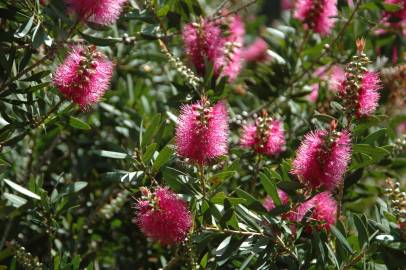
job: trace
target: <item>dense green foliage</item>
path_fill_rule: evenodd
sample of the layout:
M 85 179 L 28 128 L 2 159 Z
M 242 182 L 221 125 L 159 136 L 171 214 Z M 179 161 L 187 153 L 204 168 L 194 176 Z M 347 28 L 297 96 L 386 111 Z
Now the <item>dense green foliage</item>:
M 406 172 L 406 144 L 396 128 L 406 120 L 405 103 L 405 76 L 394 77 L 393 73 L 402 69 L 405 40 L 402 34 L 394 31 L 381 35 L 376 34 L 382 12 L 399 8 L 379 0 L 354 2 L 354 6 L 349 6 L 346 1 L 339 1 L 339 17 L 332 34 L 323 37 L 304 31 L 303 26 L 291 16 L 290 11 L 281 11 L 279 1 L 237 1 L 179 0 L 129 1 L 116 24 L 107 26 L 78 22 L 67 12 L 63 0 L 52 0 L 44 6 L 37 0 L 0 0 L 0 269 L 156 269 L 163 267 L 174 269 L 404 269 L 406 262 L 406 232 L 399 230 L 400 218 L 384 191 L 385 180 L 389 177 L 401 182 Z M 343 113 L 339 98 L 328 89 L 328 82 L 312 74 L 320 65 L 347 64 L 356 51 L 355 41 L 363 36 L 366 41 L 365 53 L 372 60 L 371 66 L 380 73 L 384 83 L 379 108 L 372 117 L 354 120 L 352 128 L 352 161 L 345 175 L 342 217 L 329 232 L 313 230 L 310 234 L 302 227 L 293 235 L 289 225 L 280 215 L 289 211 L 291 206 L 306 199 L 303 188 L 290 172 L 292 160 L 304 134 L 318 128 L 328 128 L 333 119 L 341 126 L 348 120 Z M 163 40 L 169 52 L 187 65 L 181 35 L 184 24 L 215 14 L 222 2 L 230 13 L 239 13 L 246 25 L 246 42 L 251 43 L 259 34 L 266 40 L 273 55 L 272 61 L 247 64 L 235 82 L 215 78 L 209 71 L 203 78 L 202 87 L 194 89 L 187 77 L 177 72 L 158 40 Z M 199 99 L 203 90 L 211 101 L 226 99 L 230 117 L 230 153 L 206 168 L 206 180 L 210 191 L 202 198 L 197 168 L 177 156 L 174 144 L 175 125 L 180 106 Z M 85 110 L 66 100 L 52 84 L 52 72 L 63 61 L 71 44 L 94 44 L 114 61 L 115 67 L 111 86 L 100 103 Z M 168 186 L 186 200 L 194 218 L 194 228 L 184 243 L 174 247 L 163 246 L 146 238 L 132 221 L 136 214 L 132 206 L 140 196 L 139 187 L 153 186 L 155 181 L 164 186 Z M 286 150 L 276 158 L 260 157 L 239 145 L 241 122 L 252 119 L 262 108 L 283 121 L 286 132 Z M 261 204 L 267 195 L 278 201 L 276 186 L 288 192 L 293 203 L 289 206 L 278 206 L 269 214 Z M 306 97 L 315 83 L 320 85 L 317 103 L 309 102 Z M 398 48 L 399 60 L 392 62 L 392 50 Z M 40 263 L 38 268 L 28 265 L 36 260 Z

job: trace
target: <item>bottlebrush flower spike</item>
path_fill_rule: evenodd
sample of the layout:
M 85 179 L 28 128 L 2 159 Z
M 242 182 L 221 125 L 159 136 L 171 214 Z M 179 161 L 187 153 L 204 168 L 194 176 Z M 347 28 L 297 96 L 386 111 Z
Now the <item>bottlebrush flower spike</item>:
M 263 115 L 257 119 L 256 124 L 249 124 L 243 127 L 243 134 L 241 138 L 241 146 L 248 148 L 254 149 L 256 152 L 270 156 L 276 155 L 280 153 L 284 150 L 285 146 L 285 137 L 282 122 L 273 119 L 269 117 L 264 112 Z
M 106 58 L 104 54 L 97 52 L 94 46 L 88 47 L 74 47 L 65 60 L 64 63 L 59 66 L 53 75 L 53 83 L 65 97 L 85 109 L 99 101 L 109 86 L 113 70 L 113 63 Z
M 185 202 L 180 199 L 171 191 L 167 188 L 159 187 L 152 195 L 149 191 L 144 195 L 148 195 L 142 200 L 138 201 L 135 207 L 137 210 L 137 215 L 134 220 L 141 230 L 146 236 L 158 241 L 164 245 L 172 245 L 182 242 L 186 237 L 192 225 L 192 217 L 186 206 Z
M 182 33 L 184 43 L 187 56 L 196 68 L 197 71 L 200 75 L 205 73 L 205 59 L 209 62 L 213 63 L 216 75 L 223 62 L 223 49 L 225 41 L 222 36 L 220 26 L 215 22 L 202 19 L 200 23 L 190 23 L 185 26 Z
M 65 0 L 71 10 L 72 10 L 77 14 L 80 19 L 98 24 L 104 25 L 108 25 L 114 23 L 119 17 L 121 12 L 124 5 L 128 0 Z
M 319 89 L 319 84 L 316 83 L 311 86 L 311 92 L 307 97 L 308 100 L 312 103 L 316 103 L 317 99 L 318 99 Z
M 226 105 L 221 101 L 212 107 L 206 98 L 202 98 L 202 100 L 192 105 L 185 105 L 181 108 L 181 112 L 177 122 L 176 133 L 176 140 L 177 152 L 179 156 L 190 159 L 194 162 L 200 164 L 206 164 L 212 159 L 218 157 L 227 153 L 228 148 L 227 144 L 228 134 L 228 117 Z
M 351 155 L 351 141 L 349 132 L 345 130 L 341 132 L 332 131 L 328 132 L 324 130 L 317 130 L 317 131 L 306 134 L 304 140 L 297 151 L 297 155 L 292 165 L 292 173 L 298 176 L 300 182 L 313 188 L 323 187 L 328 190 L 333 190 L 341 181 L 349 163 Z
M 366 66 L 369 62 L 368 57 L 362 52 L 365 45 L 365 41 L 359 40 L 357 42 L 358 54 L 353 56 L 353 60 L 346 66 L 346 79 L 340 84 L 339 93 L 342 98 L 344 107 L 346 109 L 347 115 L 351 115 L 355 112 L 356 117 L 359 118 L 371 115 L 376 110 L 380 96 L 379 91 L 381 88 L 381 82 L 378 74 L 367 70 Z
M 266 197 L 263 203 L 264 208 L 269 212 L 270 211 L 275 208 L 275 204 L 272 198 L 268 196 L 269 197 Z M 281 202 L 283 205 L 288 204 L 289 200 L 289 198 L 287 194 L 282 190 L 278 189 L 277 191 Z
M 336 223 L 337 203 L 332 197 L 329 192 L 323 192 L 316 195 L 312 198 L 306 201 L 299 205 L 295 213 L 290 215 L 290 220 L 298 222 L 302 222 L 303 218 L 310 212 L 310 214 L 305 222 L 312 223 L 317 223 L 316 229 L 320 230 L 324 229 L 329 230 L 331 226 Z
M 242 48 L 243 46 L 245 33 L 244 24 L 239 16 L 235 15 L 236 16 L 226 17 L 224 24 L 228 26 L 229 32 L 225 39 L 225 48 L 224 65 L 222 75 L 228 77 L 230 81 L 234 81 L 240 73 L 242 66 L 242 56 L 243 52 Z
M 252 62 L 257 61 L 262 62 L 267 60 L 271 58 L 270 57 L 267 52 L 268 48 L 268 44 L 261 38 L 257 38 L 251 45 L 243 50 L 243 59 L 246 61 Z
M 337 0 L 298 0 L 296 3 L 294 17 L 299 20 L 303 22 L 306 28 L 309 28 L 318 33 L 322 35 L 326 35 L 330 33 L 334 25 L 336 20 L 334 17 L 336 17 L 338 13 L 337 8 Z
M 385 27 L 383 29 L 379 29 L 375 32 L 378 34 L 384 34 L 388 32 L 392 32 L 397 31 L 401 33 L 405 36 L 406 36 L 406 1 L 404 0 L 385 0 L 384 3 L 393 5 L 394 4 L 400 6 L 399 10 L 393 11 L 385 11 L 382 16 L 381 22 L 379 23 Z
M 230 81 L 234 81 L 240 72 L 242 65 L 242 48 L 245 32 L 244 25 L 239 16 L 231 16 L 221 20 L 211 21 L 207 19 L 203 19 L 198 23 L 191 23 L 186 25 L 183 30 L 182 35 L 185 46 L 186 53 L 189 59 L 193 64 L 200 75 L 204 74 L 206 66 L 205 65 L 205 60 L 214 65 L 214 75 L 228 76 Z M 222 74 L 218 73 L 222 68 Z M 227 30 L 222 31 L 223 28 Z

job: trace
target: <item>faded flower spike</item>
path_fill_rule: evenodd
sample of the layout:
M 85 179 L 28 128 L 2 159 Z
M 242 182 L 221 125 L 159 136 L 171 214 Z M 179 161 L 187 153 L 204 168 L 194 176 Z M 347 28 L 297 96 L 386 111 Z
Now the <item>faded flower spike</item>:
M 114 23 L 118 18 L 122 10 L 123 6 L 128 0 L 65 0 L 71 10 L 75 12 L 81 20 L 92 22 L 98 24 L 104 25 L 108 25 Z
M 310 29 L 319 34 L 324 35 L 330 34 L 331 31 L 336 21 L 335 17 L 336 17 L 338 13 L 337 8 L 337 0 L 298 0 L 296 3 L 294 17 L 304 23 L 306 29 Z
M 53 75 L 53 83 L 66 98 L 79 105 L 83 110 L 99 101 L 109 86 L 113 70 L 113 63 L 102 53 L 97 51 L 93 45 L 89 47 L 74 47 L 65 60 L 64 63 L 59 66 Z
M 146 236 L 158 241 L 164 245 L 172 245 L 182 242 L 186 237 L 192 225 L 192 217 L 185 202 L 177 197 L 178 196 L 167 188 L 158 187 L 154 193 L 146 192 L 144 187 L 143 199 L 137 202 L 135 206 L 137 211 L 137 215 L 134 220 L 141 230 Z
M 345 79 L 341 84 L 339 88 L 339 94 L 342 98 L 344 107 L 348 116 L 354 114 L 358 118 L 371 115 L 377 108 L 380 95 L 378 91 L 381 89 L 381 83 L 378 74 L 379 73 L 368 71 L 367 66 L 370 61 L 363 51 L 365 44 L 364 40 L 361 39 L 357 41 L 357 54 L 353 56 L 352 61 L 347 65 L 346 70 Z
M 228 115 L 226 105 L 221 101 L 212 107 L 206 98 L 202 98 L 202 100 L 190 105 L 186 105 L 182 106 L 180 116 L 179 114 L 176 130 L 176 142 L 177 152 L 179 156 L 191 159 L 194 163 L 203 164 L 207 164 L 210 160 L 223 155 L 227 153 L 228 149 L 227 141 L 228 139 Z
M 262 116 L 258 118 L 254 124 L 249 124 L 243 127 L 243 134 L 241 138 L 241 145 L 246 148 L 253 148 L 256 152 L 270 156 L 276 155 L 280 153 L 284 150 L 285 144 L 285 136 L 282 122 L 268 117 L 267 113 L 263 112 Z
M 351 144 L 350 133 L 345 130 L 340 132 L 334 130 L 330 131 L 320 130 L 306 134 L 304 139 L 299 148 L 295 159 L 292 165 L 292 169 L 291 173 L 297 175 L 300 182 L 312 188 L 317 188 L 322 187 L 328 190 L 333 190 L 343 179 L 343 175 L 346 170 L 351 157 Z

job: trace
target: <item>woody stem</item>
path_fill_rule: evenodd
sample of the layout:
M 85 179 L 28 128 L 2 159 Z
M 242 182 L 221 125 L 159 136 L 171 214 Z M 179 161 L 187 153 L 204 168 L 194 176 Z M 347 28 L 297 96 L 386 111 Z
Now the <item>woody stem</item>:
M 258 153 L 254 171 L 255 169 L 253 179 L 251 182 L 251 189 L 250 189 L 252 193 L 256 190 L 255 189 L 259 172 L 260 170 L 260 166 L 262 159 L 262 155 Z
M 344 179 L 342 179 L 338 187 L 338 191 L 337 206 L 337 219 L 338 221 L 341 215 L 342 209 L 343 189 L 344 191 Z
M 201 164 L 200 163 L 198 167 L 199 169 L 199 174 L 201 187 L 203 198 L 207 197 L 206 196 L 205 179 L 204 170 L 204 166 Z

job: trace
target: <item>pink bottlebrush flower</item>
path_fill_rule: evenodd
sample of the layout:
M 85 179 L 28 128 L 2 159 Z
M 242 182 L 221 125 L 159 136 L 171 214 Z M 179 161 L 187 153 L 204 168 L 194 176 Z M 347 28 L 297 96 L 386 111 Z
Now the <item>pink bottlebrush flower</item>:
M 108 25 L 114 23 L 119 17 L 121 12 L 124 5 L 128 0 L 65 0 L 71 10 L 72 10 L 77 14 L 80 19 L 98 24 L 104 25 Z
M 358 96 L 358 104 L 356 113 L 358 117 L 367 116 L 371 115 L 377 108 L 380 95 L 378 91 L 381 88 L 379 76 L 376 72 L 367 72 L 364 76 L 362 81 L 362 85 L 359 91 Z
M 302 222 L 304 217 L 309 213 L 310 213 L 305 223 L 317 223 L 316 229 L 320 230 L 324 229 L 329 230 L 331 226 L 336 223 L 337 203 L 332 197 L 329 192 L 323 192 L 316 195 L 312 198 L 306 201 L 299 205 L 295 213 L 291 213 L 290 218 L 293 221 L 298 222 Z
M 190 23 L 185 26 L 182 33 L 182 36 L 184 43 L 187 56 L 196 68 L 199 74 L 204 74 L 205 70 L 205 60 L 209 62 L 213 63 L 216 75 L 223 62 L 223 50 L 225 41 L 222 35 L 220 27 L 217 23 L 206 20 L 202 20 L 200 24 L 194 23 Z
M 164 245 L 171 245 L 182 242 L 186 237 L 192 225 L 192 217 L 186 206 L 185 202 L 180 199 L 171 191 L 167 188 L 158 188 L 153 195 L 148 198 L 148 200 L 141 200 L 136 204 L 137 214 L 136 218 L 134 220 L 141 230 L 146 236 L 158 241 Z
M 285 146 L 285 137 L 282 123 L 283 122 L 266 117 L 260 119 L 254 124 L 249 124 L 243 127 L 243 133 L 241 139 L 241 145 L 242 147 L 254 149 L 257 153 L 265 154 L 269 156 L 273 156 L 279 154 L 284 150 Z
M 312 103 L 316 103 L 318 96 L 319 88 L 319 84 L 313 84 L 311 87 L 311 92 L 308 96 L 308 100 Z
M 316 69 L 317 70 L 313 73 L 313 77 L 318 78 L 319 78 L 324 81 L 328 82 L 329 90 L 334 91 L 338 91 L 339 88 L 341 84 L 345 79 L 345 72 L 342 67 L 338 65 L 335 65 L 328 69 L 327 66 L 322 66 Z
M 337 0 L 298 0 L 296 3 L 296 9 L 294 15 L 295 18 L 303 22 L 306 28 L 309 28 L 318 33 L 322 35 L 326 35 L 330 33 L 334 25 L 336 20 L 334 17 L 336 17 L 338 13 L 337 8 Z
M 345 79 L 345 73 L 344 69 L 340 66 L 338 65 L 334 65 L 331 70 L 329 81 L 329 89 L 333 91 L 338 91 L 341 84 Z
M 328 190 L 332 190 L 341 182 L 351 157 L 351 144 L 350 133 L 346 131 L 335 133 L 329 135 L 327 131 L 321 130 L 308 133 L 297 151 L 297 155 L 292 165 L 292 174 L 297 175 L 302 183 L 316 189 L 321 186 Z
M 257 61 L 262 62 L 267 60 L 271 58 L 270 57 L 267 53 L 268 45 L 262 38 L 257 38 L 250 46 L 244 49 L 243 54 L 243 60 L 252 62 Z
M 226 22 L 225 22 L 229 29 L 229 35 L 225 37 L 225 46 L 224 65 L 222 75 L 229 77 L 229 81 L 234 81 L 240 73 L 242 66 L 242 56 L 243 52 L 242 47 L 243 46 L 245 33 L 244 24 L 239 16 L 236 15 L 226 18 Z
M 363 74 L 362 82 L 357 94 L 358 98 L 356 101 L 356 107 L 355 109 L 357 118 L 368 116 L 372 114 L 376 110 L 380 96 L 379 92 L 378 92 L 381 88 L 381 84 L 378 73 L 369 71 L 368 71 Z M 341 96 L 345 99 L 352 99 L 351 95 L 347 96 L 348 87 L 346 85 L 346 81 L 343 81 L 340 86 L 339 92 Z
M 209 107 L 208 101 L 203 99 L 194 104 L 182 106 L 180 116 L 179 114 L 176 130 L 176 140 L 177 152 L 179 156 L 191 159 L 194 162 L 200 164 L 204 164 L 208 162 L 212 159 L 218 157 L 227 153 L 228 149 L 227 143 L 228 135 L 228 117 L 226 105 L 221 101 L 212 107 Z
M 382 18 L 380 22 L 380 24 L 384 26 L 384 29 L 379 29 L 374 33 L 379 34 L 384 34 L 388 32 L 396 31 L 400 31 L 403 35 L 406 35 L 406 1 L 404 0 L 385 0 L 384 3 L 387 4 L 395 4 L 400 6 L 399 10 L 393 12 L 389 11 L 385 11 L 382 16 Z
M 79 105 L 83 108 L 85 108 L 98 102 L 108 88 L 111 80 L 113 69 L 113 63 L 106 58 L 104 54 L 96 51 L 95 47 L 74 47 L 65 60 L 64 63 L 59 66 L 53 75 L 53 83 L 66 98 Z
M 292 9 L 294 5 L 293 4 L 293 0 L 281 0 L 281 6 L 282 10 L 288 10 Z
M 275 203 L 274 203 L 272 198 L 268 196 L 267 196 L 264 201 L 263 204 L 264 207 L 268 212 L 275 208 Z M 278 189 L 277 191 L 282 205 L 288 204 L 289 200 L 289 198 L 287 194 L 282 190 Z
M 401 135 L 406 134 L 406 122 L 403 122 L 399 124 L 396 130 L 398 135 Z

